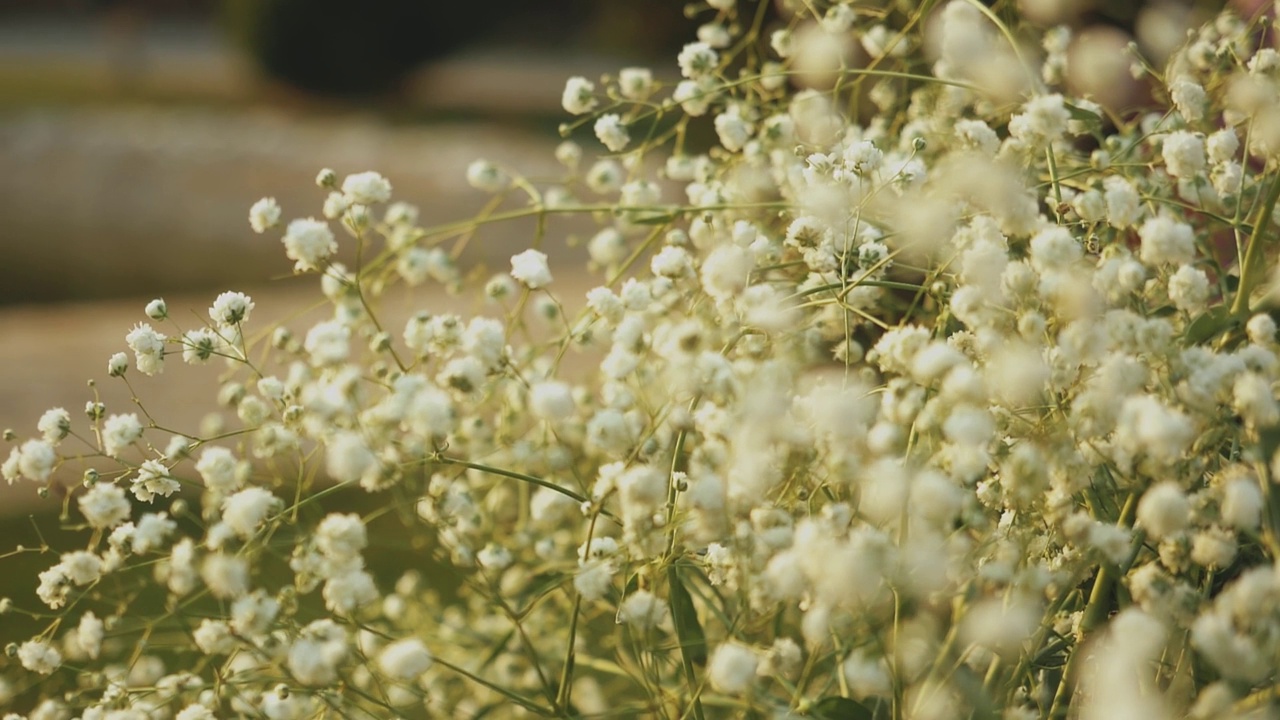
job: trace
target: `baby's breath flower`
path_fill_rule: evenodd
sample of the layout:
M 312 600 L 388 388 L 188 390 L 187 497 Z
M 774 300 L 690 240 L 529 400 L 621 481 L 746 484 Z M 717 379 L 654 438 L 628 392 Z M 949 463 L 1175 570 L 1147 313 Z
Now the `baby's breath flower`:
M 544 287 L 552 282 L 552 276 L 548 266 L 546 254 L 536 250 L 530 249 L 511 257 L 511 277 L 532 289 L 538 289 Z
M 469 185 L 479 190 L 492 193 L 500 192 L 508 188 L 511 184 L 511 179 L 503 170 L 491 162 L 480 159 L 469 164 L 466 173 L 466 178 Z
M 146 305 L 145 310 L 146 315 L 150 318 L 158 321 L 166 319 L 168 315 L 167 306 L 165 302 L 162 298 L 158 298 L 151 301 Z
M 295 271 L 319 270 L 324 262 L 337 250 L 337 243 L 327 223 L 312 218 L 291 220 L 282 240 L 285 246 L 287 258 L 295 261 Z
M 250 313 L 255 306 L 250 297 L 242 293 L 228 291 L 220 294 L 215 300 L 209 311 L 210 318 L 221 327 L 228 327 L 247 322 Z
M 562 105 L 566 112 L 575 115 L 580 115 L 590 112 L 597 106 L 597 101 L 594 95 L 595 87 L 593 83 L 582 77 L 571 77 L 566 83 L 562 96 Z
M 697 80 L 713 72 L 718 64 L 719 60 L 718 54 L 706 42 L 696 42 L 685 45 L 679 54 L 677 59 L 682 75 L 690 80 Z
M 753 649 L 735 641 L 729 641 L 718 646 L 709 659 L 707 670 L 708 681 L 717 690 L 731 694 L 740 694 L 746 692 L 754 682 L 759 660 Z
M 356 203 L 364 205 L 370 205 L 388 202 L 391 196 L 391 184 L 379 173 L 372 171 L 350 174 L 343 180 L 342 191 L 350 203 Z
M 274 198 L 264 197 L 254 203 L 250 208 L 248 217 L 250 225 L 254 232 L 260 234 L 278 225 L 281 217 L 281 209 Z
M 594 124 L 594 131 L 598 139 L 612 152 L 620 152 L 626 148 L 630 140 L 625 124 L 619 115 L 610 113 L 600 116 Z
M 618 84 L 621 95 L 626 99 L 639 102 L 646 99 L 653 92 L 653 81 L 652 72 L 649 68 L 637 67 L 626 67 L 619 72 Z

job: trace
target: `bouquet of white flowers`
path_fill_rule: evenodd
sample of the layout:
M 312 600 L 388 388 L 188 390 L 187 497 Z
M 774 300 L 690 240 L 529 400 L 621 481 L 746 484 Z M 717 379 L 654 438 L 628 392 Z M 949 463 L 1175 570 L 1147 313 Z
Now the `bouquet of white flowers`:
M 629 68 L 595 81 L 575 76 L 565 84 L 566 137 L 589 126 L 599 142 L 561 144 L 562 178 L 534 178 L 480 159 L 466 180 L 499 198 L 471 222 L 426 226 L 380 174 L 320 172 L 324 212 L 283 225 L 283 245 L 297 272 L 315 275 L 331 313 L 311 327 L 254 327 L 254 301 L 239 292 L 219 295 L 201 327 L 182 330 L 157 300 L 108 364 L 113 383 L 163 372 L 166 358 L 226 364 L 210 396 L 236 419 L 195 429 L 90 400 L 86 420 L 50 409 L 31 438 L 17 436 L 2 472 L 9 482 L 55 487 L 62 474 L 84 472 L 47 544 L 9 554 L 50 553 L 30 601 L 6 600 L 0 705 L 33 719 L 506 717 L 817 718 L 1275 718 L 1280 700 L 1280 413 L 1274 300 L 1280 148 L 1280 63 L 1267 20 L 1219 14 L 1157 71 L 1134 51 L 1129 60 L 1163 106 L 1129 115 L 1069 91 L 1071 30 L 1024 23 L 1009 1 L 787 2 L 780 27 L 766 26 L 768 1 L 709 0 L 690 9 L 705 22 L 669 69 Z M 406 286 L 459 281 L 457 246 L 485 224 L 535 220 L 530 246 L 483 286 L 491 309 L 470 318 L 422 307 L 391 327 L 386 303 Z M 558 246 L 560 216 L 590 217 L 598 226 L 585 245 L 597 286 L 578 298 L 558 289 L 580 269 Z M 266 198 L 249 211 L 253 231 L 281 233 L 282 208 Z M 354 264 L 334 261 L 344 243 L 354 248 Z

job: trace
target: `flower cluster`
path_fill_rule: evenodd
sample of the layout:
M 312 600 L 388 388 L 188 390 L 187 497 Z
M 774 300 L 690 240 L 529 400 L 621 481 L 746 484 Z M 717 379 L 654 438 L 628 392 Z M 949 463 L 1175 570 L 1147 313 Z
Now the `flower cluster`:
M 249 296 L 223 292 L 202 328 L 135 326 L 108 367 L 111 377 L 160 373 L 169 353 L 193 364 L 222 359 L 215 420 L 186 431 L 90 402 L 88 428 L 53 408 L 2 465 L 6 480 L 55 487 L 60 471 L 85 466 L 64 527 L 74 545 L 38 576 L 38 607 L 4 606 L 34 623 L 0 665 L 0 701 L 33 718 L 221 717 L 533 716 L 1052 718 L 1270 717 L 1280 676 L 1280 522 L 1273 491 L 1280 472 L 1280 352 L 1273 318 L 1280 147 L 1280 62 L 1260 24 L 1221 14 L 1149 80 L 1163 107 L 1130 116 L 1068 92 L 1071 29 L 1013 25 L 969 0 L 876 9 L 841 2 L 793 4 L 782 27 L 765 28 L 765 3 L 710 0 L 697 14 L 706 21 L 667 71 L 633 67 L 595 81 L 570 78 L 561 99 L 574 120 L 556 154 L 564 176 L 535 179 L 479 159 L 465 174 L 474 187 L 526 205 L 460 225 L 424 226 L 380 174 L 320 172 L 324 217 L 289 220 L 281 235 L 296 272 L 314 274 L 331 312 L 314 325 L 254 329 Z M 538 221 L 531 245 L 484 285 L 485 310 L 471 318 L 424 306 L 394 325 L 384 303 L 399 286 L 459 285 L 465 274 L 447 243 L 517 217 Z M 586 215 L 600 223 L 584 246 L 599 283 L 580 298 L 558 290 L 584 264 L 557 246 L 557 216 Z M 282 209 L 266 198 L 249 211 L 252 231 L 279 227 Z M 340 238 L 356 247 L 354 267 L 334 261 Z M 160 301 L 146 308 L 154 323 L 174 323 Z

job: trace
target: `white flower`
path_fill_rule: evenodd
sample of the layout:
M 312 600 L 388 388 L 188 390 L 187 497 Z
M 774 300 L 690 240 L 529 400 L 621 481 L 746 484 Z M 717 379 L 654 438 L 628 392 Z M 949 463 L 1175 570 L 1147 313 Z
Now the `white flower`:
M 101 558 L 90 552 L 81 550 L 63 554 L 60 558 L 60 563 L 67 578 L 77 585 L 82 586 L 94 582 L 100 578 L 103 570 L 103 564 Z
M 1191 506 L 1186 496 L 1176 483 L 1168 480 L 1152 486 L 1144 493 L 1138 504 L 1137 511 L 1137 523 L 1155 539 L 1159 540 L 1173 535 L 1185 529 L 1189 523 Z
M 95 659 L 100 655 L 102 641 L 105 634 L 105 627 L 103 621 L 96 616 L 92 611 L 87 611 L 82 615 L 75 632 L 76 641 L 82 651 L 91 659 Z
M 201 566 L 201 577 L 215 598 L 229 599 L 241 596 L 249 591 L 249 567 L 247 558 L 219 553 L 208 554 Z
M 653 92 L 653 77 L 650 69 L 641 67 L 626 67 L 619 72 L 618 84 L 621 95 L 628 100 L 643 101 Z
M 102 432 L 103 450 L 109 457 L 118 457 L 122 451 L 142 437 L 143 427 L 135 413 L 110 415 L 104 422 Z
M 193 634 L 193 638 L 196 645 L 205 655 L 219 655 L 231 653 L 235 647 L 235 639 L 226 622 L 205 618 L 197 627 Z
M 339 321 L 334 320 L 319 323 L 310 329 L 304 341 L 304 348 L 311 356 L 313 362 L 318 365 L 333 365 L 346 361 L 350 353 L 349 343 L 350 329 Z
M 537 250 L 530 249 L 511 257 L 511 277 L 532 289 L 539 289 L 551 283 L 553 278 L 549 269 L 547 255 Z
M 1197 83 L 1186 78 L 1177 78 L 1169 86 L 1170 95 L 1176 107 L 1185 120 L 1191 123 L 1197 122 L 1203 118 L 1205 105 L 1207 98 L 1204 88 Z
M 283 503 L 269 491 L 258 487 L 249 487 L 226 498 L 222 505 L 222 520 L 239 537 L 246 540 L 252 537 L 262 525 L 270 514 L 276 511 Z
M 1120 176 L 1110 176 L 1104 182 L 1104 196 L 1107 208 L 1107 222 L 1117 228 L 1127 228 L 1137 223 L 1143 213 L 1139 194 L 1130 182 Z
M 69 434 L 71 429 L 71 420 L 69 412 L 63 408 L 59 407 L 50 409 L 43 414 L 37 424 L 37 428 L 43 435 L 45 441 L 55 445 Z
M 177 713 L 174 720 L 217 720 L 217 717 L 212 710 L 204 705 L 193 703 L 185 707 Z
M 320 552 L 335 559 L 349 559 L 357 557 L 367 544 L 367 536 L 364 524 L 358 515 L 333 513 L 328 515 L 315 530 L 315 543 Z
M 597 101 L 594 96 L 595 87 L 593 83 L 582 77 L 576 76 L 568 79 L 565 86 L 562 97 L 562 106 L 569 114 L 578 115 L 588 113 L 596 107 Z
M 336 681 L 338 667 L 348 656 L 349 637 L 345 629 L 330 619 L 322 619 L 311 623 L 303 628 L 298 639 L 289 649 L 288 664 L 291 674 L 303 684 L 311 686 L 326 685 Z
M 176 529 L 176 523 L 168 517 L 166 513 L 149 513 L 142 516 L 138 522 L 131 539 L 131 546 L 134 553 L 141 554 L 160 549 L 166 540 Z
M 126 341 L 135 354 L 137 367 L 140 371 L 149 376 L 155 375 L 163 371 L 163 353 L 166 336 L 154 330 L 149 324 L 140 323 L 127 334 Z
M 220 326 L 227 327 L 248 322 L 249 315 L 255 306 L 250 297 L 241 292 L 222 292 L 215 300 L 209 311 L 210 317 Z
M 200 474 L 208 489 L 220 493 L 228 493 L 237 488 L 240 484 L 237 470 L 238 464 L 232 452 L 227 448 L 216 446 L 208 446 L 202 452 L 200 458 L 195 467 L 196 471 Z
M 545 381 L 534 384 L 530 392 L 530 407 L 536 415 L 547 421 L 554 422 L 565 420 L 571 417 L 576 409 L 571 388 L 567 383 L 556 381 Z
M 295 271 L 319 270 L 324 261 L 337 251 L 337 243 L 327 223 L 313 218 L 291 220 L 282 239 L 288 258 L 295 261 Z
M 274 198 L 264 197 L 253 204 L 250 209 L 248 218 L 252 229 L 257 233 L 262 234 L 268 229 L 275 227 L 279 223 L 281 216 L 281 209 Z
M 1168 289 L 1170 298 L 1178 309 L 1186 312 L 1197 313 L 1205 308 L 1209 298 L 1210 289 L 1208 277 L 1205 272 L 1191 265 L 1183 265 L 1169 278 Z
M 62 664 L 62 656 L 57 650 L 45 642 L 37 640 L 30 640 L 23 643 L 18 650 L 18 658 L 24 668 L 32 672 L 46 675 L 50 674 Z
M 350 203 L 369 205 L 386 202 L 391 198 L 391 184 L 381 175 L 373 170 L 349 175 L 344 180 L 342 184 L 342 191 Z
M 1195 252 L 1194 237 L 1190 226 L 1176 221 L 1167 216 L 1162 215 L 1146 220 L 1138 230 L 1141 243 L 1139 254 L 1142 262 L 1150 266 L 1165 264 L 1185 265 L 1193 260 Z
M 164 320 L 168 315 L 167 306 L 165 302 L 162 298 L 157 298 L 149 302 L 144 309 L 145 314 L 150 318 L 157 321 Z
M 610 113 L 599 117 L 594 124 L 594 131 L 598 139 L 612 152 L 619 152 L 626 148 L 630 140 L 625 123 L 618 114 Z
M 669 615 L 669 609 L 664 601 L 646 590 L 636 590 L 622 604 L 618 611 L 617 618 L 619 622 L 626 623 L 639 632 L 645 632 L 658 627 L 666 621 Z
M 719 61 L 718 54 L 708 44 L 701 42 L 686 44 L 679 54 L 677 60 L 682 74 L 685 78 L 696 80 L 708 75 L 714 71 Z
M 716 116 L 714 126 L 721 143 L 726 149 L 732 152 L 740 151 L 751 137 L 753 132 L 753 125 L 741 116 L 739 109 L 735 106 L 729 110 Z
M 740 694 L 746 692 L 751 686 L 756 676 L 758 657 L 753 649 L 735 641 L 728 641 L 718 646 L 710 658 L 707 667 L 707 677 L 710 683 L 715 689 L 728 694 Z
M 128 368 L 128 359 L 126 354 L 122 352 L 117 352 L 110 357 L 108 363 L 108 374 L 112 377 L 119 377 L 125 374 Z
M 328 579 L 322 590 L 322 595 L 326 609 L 333 613 L 349 614 L 378 600 L 380 595 L 370 574 L 362 569 L 353 569 Z
M 380 651 L 377 660 L 378 668 L 387 676 L 398 682 L 411 682 L 432 666 L 433 659 L 423 642 L 417 638 L 407 638 L 389 644 Z
M 113 484 L 100 482 L 78 498 L 78 505 L 90 526 L 96 529 L 107 529 L 112 528 L 126 521 L 130 517 L 131 507 L 123 489 Z
M 506 189 L 511 185 L 511 178 L 500 167 L 484 159 L 477 159 L 469 164 L 466 171 L 466 178 L 469 185 L 476 189 L 492 193 L 496 193 Z
M 684 112 L 691 117 L 700 117 L 708 111 L 711 103 L 717 92 L 717 88 L 709 76 L 698 80 L 685 80 L 678 83 L 672 93 L 672 100 L 679 104 Z
M 179 483 L 169 475 L 169 470 L 160 462 L 156 460 L 146 460 L 140 467 L 137 475 L 132 482 L 131 491 L 140 502 L 151 502 L 157 495 L 167 497 L 180 489 Z
M 1209 160 L 1217 164 L 1233 161 L 1239 148 L 1239 138 L 1233 128 L 1225 128 L 1209 135 L 1206 142 Z
M 183 353 L 183 360 L 189 364 L 204 364 L 217 352 L 224 342 L 214 331 L 208 328 L 200 328 L 185 332 L 182 339 Z
M 359 434 L 352 432 L 338 432 L 326 444 L 326 470 L 333 479 L 342 483 L 359 482 L 366 474 L 378 472 L 379 466 L 376 457 Z
M 1192 179 L 1203 174 L 1206 166 L 1205 143 L 1199 135 L 1186 131 L 1177 131 L 1164 136 L 1162 147 L 1162 156 L 1169 174 L 1177 178 Z
M 24 477 L 37 482 L 46 482 L 50 477 L 58 459 L 54 446 L 46 440 L 32 439 L 25 442 L 13 451 L 16 455 L 16 471 Z M 5 473 L 11 484 L 14 479 L 10 468 Z
M 1058 94 L 1034 97 L 1025 104 L 1023 113 L 1014 116 L 1009 123 L 1009 131 L 1011 135 L 1030 144 L 1046 144 L 1055 141 L 1066 132 L 1070 115 L 1065 106 L 1063 97 Z

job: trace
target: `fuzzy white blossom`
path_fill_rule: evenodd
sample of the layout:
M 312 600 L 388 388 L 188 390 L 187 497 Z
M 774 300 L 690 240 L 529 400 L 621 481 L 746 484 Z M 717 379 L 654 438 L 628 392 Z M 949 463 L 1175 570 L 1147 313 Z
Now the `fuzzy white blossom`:
M 288 258 L 295 261 L 295 271 L 321 270 L 324 262 L 338 249 L 336 240 L 327 223 L 313 218 L 291 220 L 282 239 Z
M 553 278 L 549 269 L 546 254 L 534 249 L 530 249 L 511 257 L 511 276 L 531 289 L 539 289 L 551 283 Z
M 248 216 L 250 225 L 254 232 L 260 234 L 278 225 L 281 217 L 281 209 L 274 197 L 265 197 L 252 204 Z
M 597 101 L 594 96 L 595 88 L 593 83 L 582 77 L 572 77 L 566 83 L 562 96 L 562 105 L 566 112 L 575 115 L 580 115 L 590 112 L 597 106 Z

